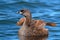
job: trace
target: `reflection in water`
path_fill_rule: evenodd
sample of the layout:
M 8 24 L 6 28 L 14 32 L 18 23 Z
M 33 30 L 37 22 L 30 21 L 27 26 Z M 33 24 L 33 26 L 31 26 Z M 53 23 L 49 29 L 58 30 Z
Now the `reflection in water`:
M 19 39 L 22 40 L 46 40 L 47 38 L 47 36 L 42 37 L 36 36 L 30 36 L 28 37 L 24 36 L 20 36 Z

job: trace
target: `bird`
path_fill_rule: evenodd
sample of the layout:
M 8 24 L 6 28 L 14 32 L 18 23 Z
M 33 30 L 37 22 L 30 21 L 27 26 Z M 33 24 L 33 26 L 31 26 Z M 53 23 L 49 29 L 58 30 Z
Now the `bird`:
M 22 26 L 21 27 L 18 32 L 18 36 L 48 36 L 49 33 L 47 28 L 45 28 L 46 25 L 54 27 L 56 26 L 56 23 L 48 22 L 46 22 L 42 20 L 38 20 L 32 19 L 32 17 L 31 12 L 27 9 L 22 9 L 18 11 L 18 14 L 20 14 L 24 16 L 25 17 L 21 18 L 20 19 L 17 23 L 18 26 Z

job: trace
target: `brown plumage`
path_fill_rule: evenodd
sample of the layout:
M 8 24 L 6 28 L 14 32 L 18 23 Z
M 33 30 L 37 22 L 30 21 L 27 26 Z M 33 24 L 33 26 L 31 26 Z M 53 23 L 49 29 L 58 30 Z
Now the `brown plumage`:
M 19 21 L 20 22 L 17 22 L 18 27 L 19 26 L 22 26 L 23 22 L 24 24 L 25 18 L 21 18 Z M 35 26 L 37 26 L 41 24 L 41 23 L 45 21 L 39 20 L 34 20 L 35 22 Z M 57 25 L 55 23 L 47 22 L 46 25 L 49 26 L 55 27 Z
M 55 23 L 45 22 L 41 20 L 36 20 L 32 19 L 31 14 L 29 10 L 24 9 L 18 12 L 23 15 L 25 18 L 21 18 L 17 23 L 17 25 L 22 26 L 18 33 L 19 35 L 28 36 L 48 36 L 48 29 L 44 28 L 46 25 L 52 26 L 56 26 L 56 24 Z

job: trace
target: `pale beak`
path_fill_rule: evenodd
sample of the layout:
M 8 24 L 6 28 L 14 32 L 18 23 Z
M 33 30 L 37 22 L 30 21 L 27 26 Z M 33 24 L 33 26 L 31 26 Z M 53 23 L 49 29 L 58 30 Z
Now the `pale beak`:
M 15 13 L 21 14 L 23 13 L 18 11 Z

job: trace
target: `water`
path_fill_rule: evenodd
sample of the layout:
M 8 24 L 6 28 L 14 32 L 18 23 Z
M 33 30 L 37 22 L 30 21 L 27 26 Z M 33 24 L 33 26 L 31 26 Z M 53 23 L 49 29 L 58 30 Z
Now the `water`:
M 30 0 L 32 1 L 27 0 L 23 1 L 25 0 L 0 0 L 0 40 L 19 40 L 18 37 L 18 31 L 20 27 L 21 26 L 17 26 L 16 23 L 22 16 L 16 13 L 18 10 L 25 8 L 30 10 L 32 15 L 33 19 L 37 19 L 46 21 L 47 22 L 53 22 L 57 24 L 57 26 L 55 27 L 47 26 L 45 27 L 49 29 L 49 35 L 47 39 L 48 40 L 60 40 L 60 0 Z

